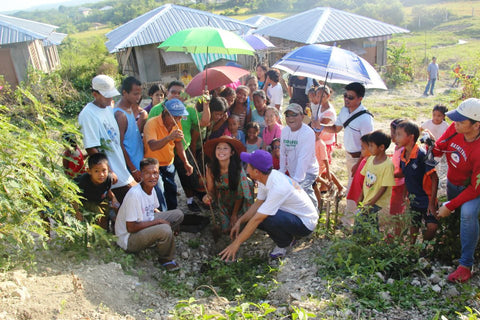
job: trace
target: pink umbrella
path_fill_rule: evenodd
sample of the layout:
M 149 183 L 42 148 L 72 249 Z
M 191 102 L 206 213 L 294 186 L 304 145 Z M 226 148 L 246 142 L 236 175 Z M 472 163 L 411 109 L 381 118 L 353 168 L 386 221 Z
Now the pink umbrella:
M 195 76 L 187 86 L 185 90 L 190 96 L 201 96 L 205 87 L 205 81 L 207 81 L 207 85 L 208 91 L 233 82 L 244 76 L 250 73 L 247 70 L 240 68 L 228 66 L 220 66 L 218 67 L 213 67 L 203 71 Z

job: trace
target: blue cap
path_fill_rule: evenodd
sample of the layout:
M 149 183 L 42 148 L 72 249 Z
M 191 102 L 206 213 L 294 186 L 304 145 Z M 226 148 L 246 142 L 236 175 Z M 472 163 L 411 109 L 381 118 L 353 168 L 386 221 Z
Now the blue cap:
M 178 99 L 172 99 L 165 102 L 165 108 L 169 111 L 172 116 L 188 116 L 189 114 L 184 105 L 183 102 Z

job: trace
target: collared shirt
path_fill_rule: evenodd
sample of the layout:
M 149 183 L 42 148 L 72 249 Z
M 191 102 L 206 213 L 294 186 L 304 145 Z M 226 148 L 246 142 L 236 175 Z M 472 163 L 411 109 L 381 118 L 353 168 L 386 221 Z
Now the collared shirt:
M 372 132 L 374 128 L 373 123 L 373 119 L 371 115 L 365 113 L 352 121 L 350 123 L 344 130 L 344 142 L 345 150 L 350 153 L 361 152 L 361 142 L 360 138 L 364 135 Z M 361 104 L 350 114 L 348 107 L 342 107 L 335 123 L 336 126 L 342 126 L 350 117 L 359 112 L 367 109 Z
M 151 150 L 148 141 L 153 140 L 159 140 L 165 138 L 177 127 L 173 126 L 172 130 L 168 131 L 163 122 L 162 116 L 158 116 L 148 120 L 145 126 L 144 131 L 144 137 L 145 157 L 156 158 L 159 162 L 159 166 L 167 166 L 173 163 L 174 159 L 174 154 L 175 142 L 180 140 L 173 141 L 169 141 L 163 148 L 156 150 Z M 181 131 L 182 127 L 180 123 L 176 123 Z
M 405 184 L 409 195 L 412 195 L 411 206 L 417 208 L 428 208 L 429 198 L 428 194 L 432 190 L 424 190 L 424 181 L 429 175 L 435 171 L 435 167 L 425 164 L 426 156 L 426 151 L 415 144 L 408 159 L 405 158 L 406 151 L 404 148 L 400 156 L 400 166 L 405 177 Z

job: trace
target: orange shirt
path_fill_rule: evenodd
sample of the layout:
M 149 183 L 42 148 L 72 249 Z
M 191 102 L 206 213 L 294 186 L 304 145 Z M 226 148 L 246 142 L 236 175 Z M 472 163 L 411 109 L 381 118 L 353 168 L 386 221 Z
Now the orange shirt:
M 148 141 L 153 140 L 159 140 L 164 138 L 170 134 L 172 130 L 177 128 L 174 126 L 169 132 L 163 122 L 162 115 L 149 119 L 145 125 L 144 130 L 144 135 L 145 157 L 154 158 L 159 161 L 159 166 L 166 166 L 172 164 L 174 160 L 174 155 L 175 141 L 170 141 L 162 148 L 157 150 L 151 150 Z M 177 122 L 179 129 L 182 130 L 181 123 Z M 180 141 L 182 140 L 175 140 Z

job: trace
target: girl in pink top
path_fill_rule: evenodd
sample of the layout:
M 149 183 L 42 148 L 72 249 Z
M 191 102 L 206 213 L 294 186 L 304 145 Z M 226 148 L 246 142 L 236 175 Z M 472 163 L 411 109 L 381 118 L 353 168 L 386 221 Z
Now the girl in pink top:
M 278 110 L 274 107 L 267 107 L 265 114 L 265 127 L 262 134 L 263 140 L 263 148 L 266 149 L 266 146 L 270 145 L 273 139 L 281 137 L 281 132 L 283 127 L 278 123 L 280 116 Z

